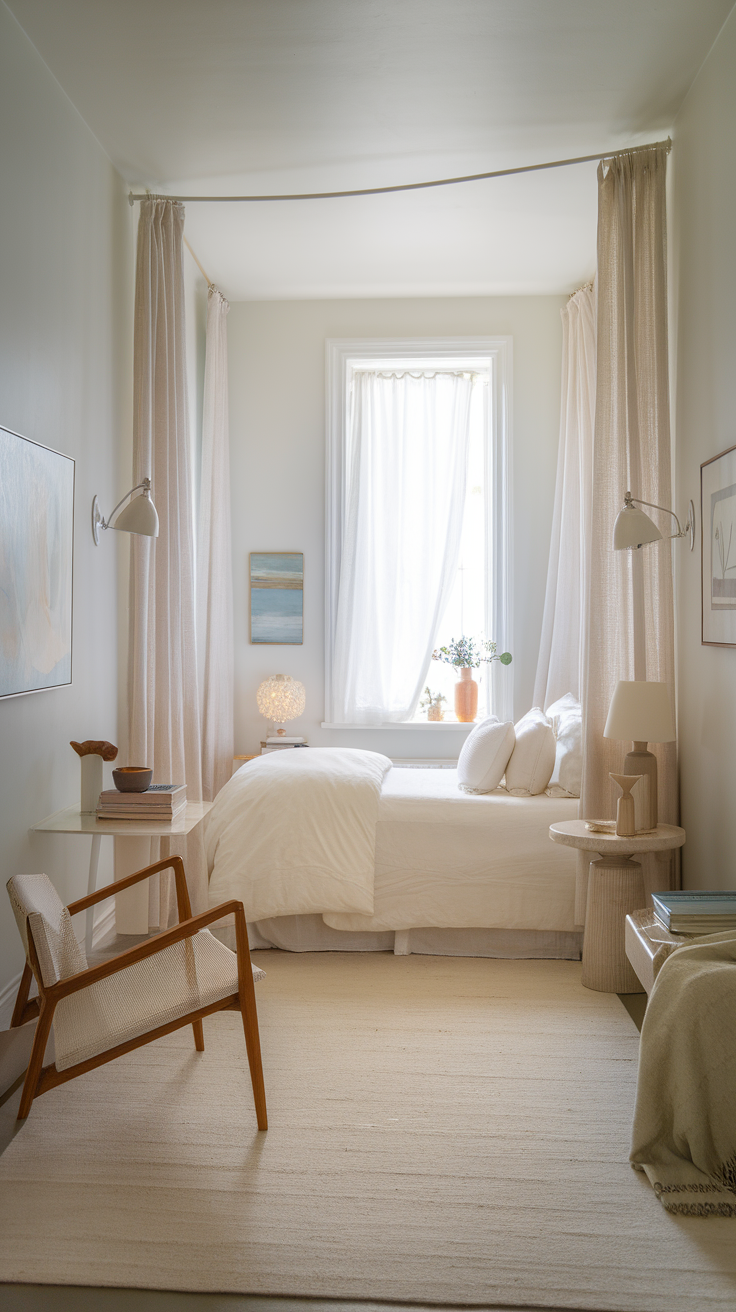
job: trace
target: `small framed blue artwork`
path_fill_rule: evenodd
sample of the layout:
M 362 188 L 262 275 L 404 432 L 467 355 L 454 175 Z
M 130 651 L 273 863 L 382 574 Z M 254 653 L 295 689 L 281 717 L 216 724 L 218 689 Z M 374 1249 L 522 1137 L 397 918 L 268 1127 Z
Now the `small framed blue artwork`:
M 72 594 L 75 464 L 74 460 L 0 426 L 0 699 L 72 684 Z
M 251 552 L 250 557 L 250 641 L 254 644 L 280 644 L 299 645 L 303 643 L 303 553 L 285 552 Z

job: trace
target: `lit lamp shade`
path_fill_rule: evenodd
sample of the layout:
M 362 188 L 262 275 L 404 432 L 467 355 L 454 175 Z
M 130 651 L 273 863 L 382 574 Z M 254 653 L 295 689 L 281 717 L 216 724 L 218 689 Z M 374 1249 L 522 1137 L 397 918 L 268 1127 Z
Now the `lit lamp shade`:
M 643 742 L 665 742 L 674 741 L 676 736 L 671 707 L 669 687 L 666 683 L 650 681 L 619 681 L 613 694 L 604 731 L 605 738 Z
M 634 549 L 662 539 L 662 534 L 653 521 L 645 512 L 633 505 L 625 505 L 618 515 L 614 524 L 613 544 L 614 550 Z
M 257 692 L 257 703 L 259 711 L 268 720 L 277 724 L 283 724 L 300 716 L 305 709 L 306 697 L 304 685 L 290 676 L 279 674 L 270 677 L 259 686 Z

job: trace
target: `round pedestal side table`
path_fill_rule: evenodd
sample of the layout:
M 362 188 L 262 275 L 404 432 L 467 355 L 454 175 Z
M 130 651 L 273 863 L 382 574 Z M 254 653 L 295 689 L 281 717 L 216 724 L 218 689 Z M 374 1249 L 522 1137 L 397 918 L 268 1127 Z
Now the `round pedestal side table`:
M 654 830 L 629 837 L 590 831 L 582 819 L 552 824 L 549 831 L 551 841 L 598 854 L 598 859 L 590 860 L 587 905 L 584 934 L 581 981 L 585 987 L 599 991 L 620 993 L 643 992 L 642 985 L 626 957 L 625 946 L 625 923 L 627 914 L 645 907 L 645 895 L 641 864 L 633 858 L 638 854 L 676 849 L 684 845 L 686 836 L 683 828 L 661 824 Z

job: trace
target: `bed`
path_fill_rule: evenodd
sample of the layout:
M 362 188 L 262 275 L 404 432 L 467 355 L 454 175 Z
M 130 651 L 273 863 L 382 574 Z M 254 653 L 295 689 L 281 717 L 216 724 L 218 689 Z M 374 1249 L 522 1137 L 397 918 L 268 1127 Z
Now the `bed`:
M 548 840 L 550 822 L 577 817 L 578 799 L 512 796 L 501 788 L 484 795 L 469 795 L 458 787 L 456 770 L 393 769 L 386 757 L 347 749 L 311 749 L 307 752 L 277 754 L 245 764 L 222 791 L 208 819 L 206 837 L 212 902 L 235 896 L 243 899 L 253 947 L 277 947 L 289 950 L 370 950 L 458 955 L 580 958 L 581 935 L 574 919 L 576 854 Z M 316 848 L 338 826 L 342 827 L 334 852 Z M 339 865 L 349 884 L 336 890 L 332 869 Z M 303 816 L 294 798 L 305 789 Z M 353 808 L 357 824 L 348 829 Z

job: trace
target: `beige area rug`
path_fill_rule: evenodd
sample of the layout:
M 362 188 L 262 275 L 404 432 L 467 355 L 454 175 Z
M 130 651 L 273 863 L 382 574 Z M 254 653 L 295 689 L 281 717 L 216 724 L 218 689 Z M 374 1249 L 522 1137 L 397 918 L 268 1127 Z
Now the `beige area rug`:
M 618 999 L 581 988 L 578 963 L 347 954 L 290 955 L 261 954 L 268 978 L 257 987 L 271 1130 L 256 1131 L 239 1015 L 224 1015 L 205 1021 L 206 1053 L 195 1054 L 190 1031 L 182 1031 L 44 1096 L 0 1161 L 0 1279 L 11 1281 L 440 1303 L 669 1312 L 736 1307 L 736 1220 L 670 1217 L 627 1162 L 639 1036 Z

